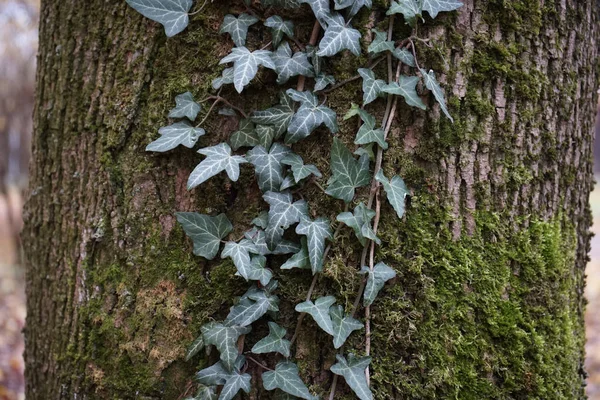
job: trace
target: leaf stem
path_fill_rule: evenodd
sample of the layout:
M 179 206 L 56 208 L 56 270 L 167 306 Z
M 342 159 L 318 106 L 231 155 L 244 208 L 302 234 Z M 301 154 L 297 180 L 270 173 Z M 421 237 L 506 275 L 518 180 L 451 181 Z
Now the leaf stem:
M 262 364 L 256 360 L 252 357 L 248 355 L 246 355 L 246 358 L 254 363 L 260 367 L 266 370 L 270 371 L 274 371 L 274 370 Z
M 315 20 L 309 41 L 310 46 L 315 46 L 320 32 L 321 26 L 318 20 Z M 305 82 L 306 78 L 302 75 L 298 77 L 297 88 L 296 90 L 300 92 L 304 90 Z

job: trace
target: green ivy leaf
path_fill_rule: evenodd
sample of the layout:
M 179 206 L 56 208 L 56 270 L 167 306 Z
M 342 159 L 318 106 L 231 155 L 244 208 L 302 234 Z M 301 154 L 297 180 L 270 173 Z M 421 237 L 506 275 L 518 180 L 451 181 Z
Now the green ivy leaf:
M 193 4 L 193 0 L 127 0 L 127 4 L 146 17 L 154 21 L 161 23 L 164 27 L 167 37 L 171 37 L 179 33 L 185 29 L 189 23 L 189 18 L 188 13 Z
M 230 84 L 234 82 L 234 69 L 235 68 L 231 67 L 229 68 L 225 68 L 222 73 L 222 76 L 213 80 L 212 85 L 213 89 L 219 89 L 225 84 Z
M 287 331 L 274 322 L 268 322 L 269 328 L 269 335 L 258 341 L 253 347 L 251 351 L 256 354 L 261 354 L 275 352 L 282 354 L 287 359 L 290 355 L 290 348 L 291 344 L 289 340 L 284 339 Z
M 359 147 L 354 153 L 354 154 L 359 156 L 360 157 L 364 155 L 366 157 L 371 160 L 374 160 L 375 158 L 374 150 L 373 149 L 374 145 L 375 144 L 371 143 L 364 146 Z
M 389 15 L 397 14 L 399 13 L 403 15 L 405 20 L 407 24 L 414 28 L 416 24 L 416 17 L 422 15 L 421 6 L 419 0 L 399 0 L 395 1 L 392 1 L 391 5 L 386 14 Z
M 232 49 L 231 53 L 222 59 L 219 64 L 233 62 L 234 71 L 233 72 L 234 78 L 233 83 L 238 93 L 241 93 L 246 85 L 252 80 L 258 71 L 259 65 L 275 70 L 275 65 L 271 58 L 271 52 L 266 50 L 256 50 L 252 52 L 245 47 L 236 47 Z
M 374 267 L 372 272 L 368 267 L 362 267 L 361 272 L 367 274 L 367 281 L 364 292 L 363 303 L 364 307 L 371 305 L 377 296 L 379 292 L 384 286 L 387 281 L 394 278 L 396 275 L 395 271 L 384 263 L 379 261 Z
M 336 301 L 335 297 L 331 296 L 319 297 L 314 303 L 310 300 L 298 304 L 294 309 L 298 312 L 303 312 L 309 314 L 315 321 L 322 330 L 331 335 L 334 335 L 332 319 L 329 313 L 329 309 Z
M 293 144 L 308 136 L 318 127 L 322 124 L 326 125 L 333 134 L 338 131 L 337 117 L 335 112 L 328 107 L 318 104 L 318 99 L 313 93 L 307 92 L 299 92 L 289 88 L 286 93 L 295 101 L 300 102 L 301 106 L 293 117 L 288 129 L 288 133 L 285 138 L 285 144 Z
M 317 76 L 315 84 L 314 89 L 315 92 L 323 90 L 329 85 L 331 85 L 335 84 L 335 77 L 331 75 L 330 75 L 321 74 Z
M 248 333 L 251 331 L 251 327 L 233 326 L 226 326 L 221 323 L 211 322 L 201 327 L 206 345 L 214 345 L 220 353 L 220 358 L 226 370 L 233 371 L 235 362 L 238 357 L 237 341 L 240 336 Z
M 331 164 L 332 176 L 329 180 L 329 185 L 325 193 L 335 198 L 343 200 L 348 203 L 354 198 L 356 188 L 370 184 L 369 157 L 362 155 L 357 162 L 350 152 L 339 139 L 334 138 L 331 153 Z
M 231 241 L 226 243 L 220 257 L 223 258 L 230 257 L 233 261 L 240 276 L 249 281 L 250 270 L 253 268 L 250 253 L 259 254 L 259 251 L 254 243 L 248 239 L 242 239 L 238 243 Z
M 309 4 L 315 16 L 322 26 L 325 28 L 327 27 L 331 16 L 330 8 L 329 4 L 329 0 L 298 0 L 299 3 L 305 4 Z
M 267 245 L 272 249 L 280 242 L 285 230 L 294 224 L 300 222 L 302 216 L 308 216 L 308 209 L 306 201 L 300 200 L 294 202 L 291 193 L 287 192 L 279 192 L 268 191 L 263 195 L 263 199 L 271 206 L 268 213 L 268 225 L 265 231 Z
M 188 92 L 178 95 L 177 95 L 175 99 L 176 103 L 176 107 L 171 110 L 168 116 L 170 118 L 182 118 L 187 117 L 190 121 L 194 121 L 196 119 L 197 115 L 201 109 L 201 105 L 195 102 L 192 94 L 188 90 Z
M 318 76 L 321 75 L 324 62 L 323 61 L 322 57 L 318 56 L 317 53 L 318 49 L 315 46 L 311 45 L 307 45 L 305 49 L 306 53 L 312 64 L 316 75 Z M 316 88 L 315 91 L 317 90 Z
M 392 54 L 394 54 L 392 55 L 405 64 L 409 66 L 414 67 L 416 66 L 414 57 L 412 53 L 406 49 L 399 47 L 395 49 L 394 50 Z
M 293 101 L 284 93 L 280 93 L 280 105 L 268 109 L 263 111 L 256 111 L 252 114 L 251 118 L 253 122 L 266 125 L 271 125 L 275 127 L 277 131 L 277 138 L 287 132 L 289 124 L 290 124 L 295 113 Z
M 291 257 L 282 265 L 281 265 L 280 269 L 290 269 L 294 268 L 307 269 L 311 269 L 310 264 L 310 258 L 309 260 L 307 241 L 306 237 L 301 238 L 301 246 L 300 250 Z
M 313 275 L 323 270 L 323 258 L 325 243 L 326 239 L 332 240 L 332 234 L 329 221 L 324 218 L 318 218 L 314 221 L 305 215 L 302 215 L 300 223 L 296 226 L 296 234 L 307 236 L 307 242 L 309 258 Z
M 229 234 L 234 229 L 225 214 L 220 214 L 214 217 L 193 212 L 178 212 L 175 214 L 178 221 L 182 226 L 187 235 L 192 239 L 194 247 L 193 252 L 196 255 L 201 256 L 211 261 L 218 252 L 221 240 Z
M 192 343 L 188 348 L 186 354 L 185 360 L 188 361 L 194 356 L 197 354 L 205 347 L 203 335 L 199 335 Z
M 291 168 L 295 182 L 297 183 L 311 175 L 311 174 L 319 178 L 323 176 L 314 164 L 309 164 L 305 165 L 303 161 L 302 157 L 294 153 L 289 153 L 283 160 L 282 158 L 282 163 L 291 167 Z
M 221 361 L 219 361 L 211 366 L 201 370 L 196 373 L 196 380 L 201 384 L 210 386 L 217 385 L 224 385 L 229 377 L 230 373 L 225 367 Z M 238 358 L 244 356 L 239 356 Z
M 213 386 L 209 386 L 199 385 L 198 389 L 195 396 L 192 398 L 185 399 L 188 400 L 217 400 L 218 396 L 216 392 L 216 388 Z
M 344 115 L 343 119 L 346 120 L 351 118 L 354 116 L 358 115 L 361 119 L 363 122 L 367 119 L 370 114 L 365 110 L 354 103 L 351 103 L 351 107 L 348 112 Z
M 205 130 L 201 128 L 196 128 L 188 123 L 187 121 L 182 121 L 159 129 L 159 133 L 161 137 L 147 145 L 145 151 L 164 152 L 175 148 L 179 145 L 182 145 L 188 148 L 192 148 L 196 143 L 199 137 L 205 135 Z
M 345 315 L 343 306 L 339 305 L 330 307 L 329 313 L 331 317 L 333 330 L 333 342 L 336 349 L 340 348 L 345 342 L 352 332 L 363 328 L 364 324 L 356 319 L 349 315 Z
M 359 399 L 364 400 L 373 400 L 373 395 L 367 384 L 365 370 L 369 366 L 371 359 L 370 357 L 356 357 L 350 353 L 347 360 L 343 355 L 336 355 L 337 363 L 330 368 L 332 372 L 337 375 L 343 376 L 348 386 L 352 389 Z
M 280 191 L 284 191 L 296 185 L 296 183 L 291 172 L 288 171 L 280 187 Z
M 285 33 L 289 38 L 294 38 L 294 26 L 293 22 L 288 20 L 284 20 L 279 16 L 275 15 L 270 17 L 265 21 L 264 25 L 271 28 L 273 46 L 275 47 L 279 45 Z
M 225 384 L 219 396 L 219 400 L 232 400 L 237 394 L 242 389 L 245 393 L 249 393 L 251 388 L 251 378 L 250 374 L 237 372 L 238 373 L 231 374 Z
M 265 148 L 259 145 L 250 150 L 247 154 L 248 161 L 254 165 L 256 174 L 258 178 L 258 185 L 263 192 L 272 191 L 278 191 L 284 178 L 282 159 L 292 151 L 289 148 L 278 143 L 275 143 L 268 152 Z
M 390 182 L 384 175 L 381 169 L 380 169 L 374 178 L 382 184 L 387 195 L 388 200 L 396 212 L 399 218 L 402 218 L 405 210 L 405 199 L 409 192 L 403 180 L 398 176 L 394 176 Z
M 229 141 L 233 150 L 237 150 L 242 147 L 253 147 L 259 144 L 259 139 L 255 129 L 254 123 L 249 119 L 241 119 L 238 130 L 232 134 Z
M 376 29 L 372 29 L 372 31 L 375 35 L 375 37 L 371 43 L 368 48 L 368 52 L 373 53 L 380 53 L 386 51 L 394 52 L 395 46 L 394 41 L 387 41 L 387 33 L 380 31 Z
M 261 228 L 266 229 L 268 224 L 268 211 L 264 211 L 260 213 L 258 217 L 254 218 L 251 223 L 256 226 Z
M 236 17 L 230 14 L 225 16 L 222 24 L 220 29 L 220 33 L 229 33 L 233 41 L 236 46 L 240 47 L 245 45 L 247 35 L 249 27 L 259 21 L 256 17 L 243 13 L 236 18 Z
M 348 9 L 349 7 L 348 13 L 348 17 L 352 17 L 357 14 L 360 9 L 365 6 L 371 8 L 372 4 L 372 0 L 335 0 L 335 10 Z
M 266 257 L 262 255 L 258 255 L 253 257 L 248 272 L 248 279 L 258 281 L 264 286 L 265 286 L 269 283 L 273 276 L 271 271 L 265 267 L 266 263 Z
M 239 164 L 248 162 L 241 156 L 231 155 L 231 147 L 226 143 L 221 143 L 217 145 L 201 149 L 197 152 L 207 157 L 201 163 L 197 165 L 190 175 L 187 184 L 189 190 L 201 184 L 210 178 L 216 175 L 222 171 L 226 171 L 229 178 L 233 181 L 237 181 L 240 173 Z
M 259 142 L 258 144 L 262 146 L 267 150 L 269 150 L 274 140 L 277 139 L 277 131 L 275 127 L 270 125 L 262 125 L 260 124 L 256 126 L 256 134 L 258 138 Z
M 325 33 L 319 44 L 319 49 L 316 54 L 319 56 L 330 57 L 345 49 L 350 50 L 355 56 L 359 56 L 361 52 L 360 45 L 360 41 L 361 35 L 359 31 L 349 26 L 341 15 L 336 13 L 332 15 L 328 21 L 328 25 L 325 31 Z
M 311 395 L 308 389 L 299 376 L 298 368 L 294 363 L 287 361 L 281 361 L 276 366 L 274 371 L 265 371 L 262 375 L 263 384 L 265 389 L 269 391 L 276 389 L 279 389 L 294 396 L 304 399 L 311 400 L 318 398 Z
M 285 8 L 296 8 L 300 7 L 300 3 L 299 0 L 261 0 L 261 3 L 265 6 L 271 6 Z
M 354 213 L 346 212 L 341 213 L 336 217 L 337 221 L 341 222 L 353 229 L 357 238 L 358 238 L 360 242 L 364 247 L 366 244 L 368 239 L 375 241 L 377 244 L 381 244 L 380 239 L 376 236 L 371 227 L 371 221 L 376 215 L 375 211 L 368 209 L 362 202 L 354 209 Z
M 385 139 L 385 131 L 380 128 L 376 128 L 376 122 L 375 117 L 370 114 L 366 112 L 361 113 L 361 118 L 363 122 L 357 133 L 354 143 L 357 144 L 361 144 L 376 143 L 383 149 L 387 149 L 388 145 Z
M 436 18 L 439 12 L 452 11 L 459 8 L 464 4 L 460 1 L 456 0 L 423 0 L 422 9 L 426 11 L 430 14 L 432 18 Z
M 288 42 L 284 42 L 280 44 L 275 53 L 271 56 L 276 68 L 275 69 L 278 75 L 277 82 L 279 84 L 283 84 L 287 82 L 290 77 L 301 75 L 308 77 L 314 77 L 314 72 L 313 67 L 308 60 L 307 55 L 303 52 L 297 52 L 293 54 Z
M 424 110 L 426 107 L 419 96 L 416 91 L 416 86 L 419 80 L 419 78 L 415 76 L 407 76 L 401 75 L 398 82 L 392 82 L 384 86 L 383 91 L 386 93 L 396 95 L 401 95 L 405 100 L 407 104 L 420 108 Z
M 444 93 L 437 80 L 435 74 L 432 70 L 427 71 L 423 69 L 419 69 L 422 75 L 426 86 L 433 94 L 436 100 L 440 105 L 440 107 L 446 116 L 453 122 L 453 119 L 448 110 L 446 106 L 445 98 Z
M 383 89 L 386 85 L 385 81 L 379 79 L 375 79 L 373 71 L 367 68 L 359 68 L 358 71 L 363 80 L 362 88 L 363 92 L 363 104 L 366 105 L 370 103 L 383 94 Z
M 270 311 L 274 312 L 279 310 L 278 306 L 279 300 L 277 296 L 271 294 L 271 290 L 259 289 L 254 286 L 240 298 L 239 303 L 232 307 L 224 322 L 228 326 L 239 326 L 246 327 L 254 322 Z M 266 286 L 272 285 L 276 287 L 276 281 L 272 280 Z

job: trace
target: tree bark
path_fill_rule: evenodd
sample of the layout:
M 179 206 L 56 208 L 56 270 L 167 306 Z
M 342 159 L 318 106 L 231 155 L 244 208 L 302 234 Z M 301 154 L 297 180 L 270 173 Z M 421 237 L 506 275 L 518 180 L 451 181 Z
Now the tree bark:
M 598 8 L 594 1 L 557 0 L 489 1 L 467 0 L 459 12 L 442 15 L 419 30 L 420 37 L 431 40 L 432 48 L 417 42 L 420 67 L 435 70 L 445 89 L 454 124 L 445 119 L 427 90 L 419 88 L 429 110 L 417 112 L 402 103 L 394 121 L 383 163 L 386 174 L 398 173 L 413 191 L 404 220 L 398 222 L 387 202 L 383 204 L 379 235 L 383 243 L 376 255 L 399 273 L 372 307 L 372 387 L 376 398 L 547 399 L 584 398 L 583 342 L 583 289 L 591 220 L 587 199 L 592 186 L 593 127 L 598 83 Z M 173 217 L 175 211 L 225 212 L 236 227 L 231 237 L 239 237 L 264 205 L 249 167 L 235 184 L 221 174 L 189 193 L 185 186 L 190 171 L 202 158 L 183 147 L 161 156 L 143 150 L 165 123 L 175 95 L 191 90 L 198 100 L 211 94 L 211 80 L 221 73 L 217 62 L 231 49 L 230 39 L 218 34 L 218 26 L 227 12 L 244 12 L 243 2 L 208 2 L 183 33 L 167 41 L 161 28 L 116 0 L 42 1 L 31 177 L 22 236 L 27 260 L 26 378 L 28 399 L 179 399 L 191 393 L 193 372 L 214 361 L 214 354 L 183 361 L 185 349 L 209 318 L 221 319 L 248 284 L 237 278 L 231 260 L 206 261 L 191 254 L 191 246 Z M 360 245 L 343 229 L 316 287 L 316 295 L 334 294 L 340 303 L 350 307 L 358 290 Z M 316 393 L 327 393 L 335 354 L 329 338 L 306 319 L 294 350 L 304 378 Z M 280 282 L 281 311 L 278 322 L 292 333 L 298 316 L 292 308 L 305 298 L 311 278 L 308 274 L 280 271 L 276 260 L 270 265 Z M 263 71 L 241 98 L 229 87 L 220 94 L 248 112 L 276 103 L 275 75 Z M 320 130 L 294 149 L 327 174 L 331 136 Z M 207 121 L 201 147 L 224 141 L 237 125 L 235 118 L 214 115 Z M 329 94 L 327 103 L 341 115 L 360 98 L 360 81 L 354 81 Z M 313 214 L 334 218 L 344 207 L 312 186 L 305 190 Z M 344 53 L 326 67 L 340 81 L 355 74 L 369 60 Z M 385 17 L 385 8 L 376 0 L 372 12 L 362 11 L 352 22 L 368 38 L 368 28 Z M 314 22 L 307 7 L 293 13 L 300 42 L 307 43 Z M 270 39 L 257 25 L 250 30 L 249 47 L 263 47 Z M 249 370 L 256 377 L 252 398 L 269 398 L 269 393 L 260 391 L 259 369 L 251 363 Z M 342 139 L 351 146 L 356 126 L 353 121 L 342 123 Z M 348 348 L 364 349 L 364 332 L 352 335 Z M 246 340 L 248 346 L 266 334 L 265 327 L 259 324 Z M 398 19 L 395 38 L 408 32 Z M 351 392 L 341 383 L 337 399 Z M 371 110 L 383 115 L 382 105 Z

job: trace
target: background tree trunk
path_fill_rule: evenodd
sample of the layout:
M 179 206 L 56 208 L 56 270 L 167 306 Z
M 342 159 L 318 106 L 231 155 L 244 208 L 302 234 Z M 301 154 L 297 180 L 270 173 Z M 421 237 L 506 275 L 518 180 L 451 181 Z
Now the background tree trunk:
M 385 171 L 403 175 L 413 194 L 404 220 L 398 222 L 385 202 L 379 236 L 384 241 L 377 256 L 397 270 L 398 278 L 373 305 L 373 386 L 376 398 L 546 399 L 583 398 L 583 287 L 589 240 L 588 196 L 592 185 L 592 146 L 598 72 L 597 54 L 599 26 L 597 2 L 568 0 L 467 1 L 461 10 L 428 21 L 418 35 L 432 40 L 433 48 L 418 44 L 420 66 L 434 69 L 445 86 L 455 124 L 443 119 L 429 94 L 421 92 L 431 108 L 426 113 L 400 106 L 384 160 Z M 144 147 L 157 136 L 176 95 L 190 89 L 199 100 L 211 92 L 211 80 L 221 73 L 217 63 L 231 48 L 229 39 L 217 33 L 224 14 L 243 11 L 242 2 L 208 2 L 183 33 L 167 41 L 160 27 L 140 16 L 121 0 L 42 1 L 31 177 L 23 237 L 28 264 L 27 279 L 28 302 L 26 363 L 27 399 L 179 399 L 190 387 L 194 371 L 214 360 L 203 356 L 184 363 L 184 350 L 209 318 L 222 318 L 247 285 L 235 276 L 231 260 L 207 262 L 191 254 L 191 246 L 173 217 L 174 211 L 225 212 L 236 227 L 236 238 L 264 206 L 249 167 L 236 184 L 221 175 L 189 193 L 185 186 L 189 172 L 202 158 L 183 147 L 162 156 L 144 152 Z M 359 243 L 343 229 L 317 287 L 317 294 L 334 294 L 342 304 L 351 305 L 359 285 Z M 330 385 L 334 351 L 327 338 L 306 321 L 295 350 L 304 377 L 314 391 L 324 393 Z M 311 278 L 304 273 L 285 273 L 272 265 L 280 282 L 281 324 L 292 331 L 297 317 L 292 306 L 304 299 Z M 275 104 L 275 76 L 263 71 L 241 99 L 228 87 L 222 94 L 247 111 Z M 294 149 L 327 173 L 329 133 L 319 131 Z M 238 123 L 232 117 L 213 116 L 207 123 L 203 147 L 225 140 Z M 340 115 L 358 100 L 360 81 L 354 81 L 328 96 L 329 103 Z M 332 217 L 344 207 L 313 188 L 306 190 L 314 214 Z M 341 80 L 350 76 L 368 60 L 345 54 L 327 67 Z M 383 2 L 376 0 L 372 14 L 364 10 L 352 22 L 368 37 L 368 27 L 384 18 Z M 305 5 L 294 15 L 300 41 L 307 43 L 313 21 Z M 270 37 L 257 25 L 250 29 L 249 47 L 266 45 Z M 355 121 L 342 123 L 342 139 L 351 144 Z M 258 326 L 246 341 L 248 346 L 265 334 L 267 328 Z M 365 338 L 355 333 L 350 347 L 362 348 Z M 396 38 L 409 32 L 398 19 Z M 342 383 L 338 397 L 350 395 Z M 269 398 L 259 391 L 253 398 Z

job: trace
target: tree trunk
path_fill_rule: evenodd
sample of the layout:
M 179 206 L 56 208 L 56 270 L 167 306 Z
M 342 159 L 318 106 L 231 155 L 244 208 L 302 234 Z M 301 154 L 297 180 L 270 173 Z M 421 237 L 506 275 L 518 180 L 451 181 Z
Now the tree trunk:
M 583 289 L 591 220 L 587 199 L 592 186 L 593 123 L 598 83 L 598 8 L 594 1 L 556 0 L 491 1 L 467 0 L 461 10 L 427 21 L 418 32 L 434 46 L 416 43 L 420 64 L 437 72 L 446 92 L 454 124 L 444 119 L 429 92 L 420 90 L 429 108 L 425 113 L 402 104 L 393 125 L 383 163 L 386 172 L 402 175 L 413 193 L 404 220 L 398 221 L 390 207 L 384 202 L 379 234 L 383 242 L 377 256 L 397 271 L 398 277 L 372 306 L 372 388 L 377 399 L 543 399 L 584 398 L 583 343 Z M 221 174 L 189 193 L 186 189 L 187 176 L 202 157 L 183 147 L 161 156 L 143 151 L 165 123 L 175 95 L 191 90 L 198 100 L 212 93 L 211 81 L 221 73 L 217 62 L 231 49 L 230 39 L 217 33 L 224 14 L 244 11 L 243 2 L 208 2 L 183 33 L 167 41 L 160 27 L 139 15 L 120 0 L 42 1 L 31 177 L 23 237 L 28 266 L 27 277 L 26 379 L 28 399 L 178 399 L 191 392 L 194 371 L 214 360 L 214 354 L 183 361 L 184 352 L 205 321 L 222 318 L 248 285 L 237 277 L 230 259 L 208 262 L 191 254 L 191 245 L 174 219 L 174 211 L 225 212 L 236 228 L 231 236 L 238 237 L 265 205 L 250 168 L 243 168 L 240 181 L 233 183 Z M 341 304 L 351 305 L 359 286 L 360 245 L 345 229 L 334 244 L 315 293 L 335 295 Z M 335 353 L 329 338 L 306 319 L 294 350 L 303 377 L 315 392 L 324 395 L 329 388 Z M 292 333 L 298 316 L 292 306 L 304 300 L 311 278 L 309 274 L 282 271 L 272 265 L 280 284 L 281 312 L 278 322 Z M 221 95 L 248 112 L 275 104 L 276 87 L 273 72 L 262 72 L 241 98 L 228 86 Z M 331 137 L 323 130 L 293 148 L 327 175 Z M 224 141 L 237 125 L 235 118 L 214 115 L 205 125 L 207 135 L 200 139 L 202 147 Z M 328 103 L 340 115 L 361 98 L 358 79 L 329 94 Z M 344 206 L 311 186 L 306 192 L 314 214 L 334 218 Z M 344 54 L 326 67 L 340 81 L 353 75 L 369 60 Z M 368 27 L 386 17 L 382 2 L 376 1 L 371 13 L 363 10 L 352 22 L 368 38 Z M 305 5 L 293 14 L 300 42 L 307 43 L 314 19 Z M 269 39 L 258 25 L 250 29 L 250 46 L 263 47 Z M 252 398 L 269 398 L 258 378 L 260 372 L 253 363 L 248 368 L 256 378 Z M 343 123 L 341 137 L 350 145 L 356 129 L 354 121 Z M 350 348 L 364 349 L 364 332 L 352 335 Z M 260 324 L 246 340 L 248 346 L 264 335 L 266 329 Z M 396 24 L 396 38 L 407 32 L 399 17 Z M 337 399 L 351 392 L 341 383 Z

